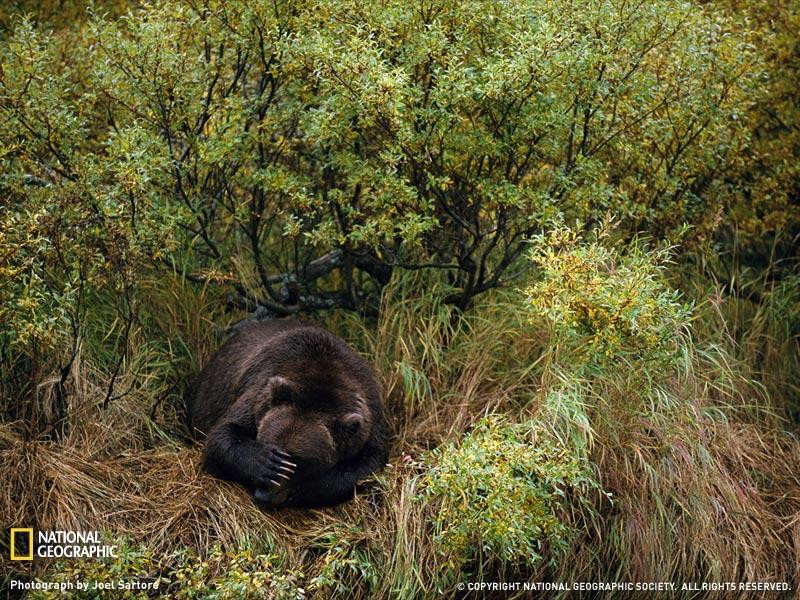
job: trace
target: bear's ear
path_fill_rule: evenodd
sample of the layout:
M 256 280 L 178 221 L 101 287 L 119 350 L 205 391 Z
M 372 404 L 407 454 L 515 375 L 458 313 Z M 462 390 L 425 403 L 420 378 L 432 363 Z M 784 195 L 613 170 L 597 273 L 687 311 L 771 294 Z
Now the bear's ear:
M 274 376 L 269 379 L 267 387 L 267 395 L 270 399 L 272 405 L 291 403 L 294 396 L 294 385 L 288 380 L 279 376 Z
M 356 436 L 364 426 L 364 417 L 359 413 L 353 412 L 343 415 L 339 420 L 339 425 L 346 436 Z

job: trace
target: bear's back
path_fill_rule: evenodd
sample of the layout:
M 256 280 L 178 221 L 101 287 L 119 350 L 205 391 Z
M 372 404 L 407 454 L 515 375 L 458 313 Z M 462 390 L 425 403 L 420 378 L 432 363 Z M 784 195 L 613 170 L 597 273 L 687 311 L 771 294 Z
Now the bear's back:
M 332 377 L 345 370 L 348 376 L 357 378 L 365 388 L 367 395 L 379 402 L 380 392 L 369 364 L 342 340 L 322 327 L 296 320 L 272 320 L 249 324 L 242 328 L 218 350 L 212 359 L 203 369 L 187 392 L 186 400 L 190 430 L 206 434 L 239 397 L 248 390 L 264 390 L 271 376 L 278 375 L 291 378 L 303 377 L 310 371 L 332 371 Z

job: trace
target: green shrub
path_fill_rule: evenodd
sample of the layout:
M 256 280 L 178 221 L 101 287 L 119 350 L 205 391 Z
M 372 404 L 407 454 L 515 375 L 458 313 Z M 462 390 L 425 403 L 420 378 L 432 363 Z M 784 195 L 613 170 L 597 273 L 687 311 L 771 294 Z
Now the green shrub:
M 229 284 L 239 303 L 281 315 L 334 306 L 373 309 L 394 268 L 438 268 L 447 272 L 455 289 L 446 301 L 466 307 L 475 295 L 502 283 L 525 248 L 524 239 L 556 214 L 583 221 L 614 211 L 629 228 L 669 232 L 689 220 L 704 232 L 714 228 L 726 201 L 721 189 L 729 158 L 746 140 L 748 132 L 738 115 L 747 107 L 762 70 L 746 31 L 736 31 L 724 17 L 680 0 L 659 0 L 647 3 L 527 0 L 513 3 L 436 1 L 423 10 L 406 2 L 236 2 L 157 2 L 116 20 L 93 19 L 68 45 L 21 22 L 3 48 L 0 93 L 2 184 L 27 220 L 43 209 L 58 217 L 65 239 L 89 250 L 84 265 L 111 263 L 118 252 L 132 268 L 190 258 L 195 277 Z M 40 253 L 33 240 L 26 251 Z
M 576 231 L 563 227 L 555 227 L 548 233 L 535 236 L 531 241 L 530 258 L 537 268 L 536 281 L 526 290 L 532 322 L 544 321 L 550 333 L 553 360 L 577 375 L 600 371 L 605 367 L 618 367 L 625 362 L 629 365 L 656 364 L 659 369 L 679 358 L 682 341 L 686 339 L 691 311 L 687 303 L 681 301 L 681 294 L 667 282 L 666 269 L 670 261 L 671 249 L 666 247 L 649 249 L 636 241 L 624 246 L 614 242 L 607 229 L 596 231 L 586 241 Z
M 284 569 L 277 554 L 256 554 L 247 548 L 235 551 L 224 551 L 218 546 L 211 547 L 203 558 L 191 551 L 178 549 L 166 556 L 155 558 L 150 550 L 122 543 L 117 559 L 72 561 L 58 564 L 43 581 L 60 582 L 79 580 L 90 584 L 90 590 L 79 594 L 73 590 L 69 596 L 88 599 L 105 598 L 148 598 L 155 594 L 183 599 L 197 598 L 211 600 L 257 598 L 273 600 L 305 599 L 305 590 L 301 587 L 303 575 L 300 571 Z M 93 590 L 93 583 L 107 584 L 121 582 L 157 583 L 155 590 L 117 589 Z M 42 599 L 60 596 L 57 592 L 33 592 L 30 597 Z
M 233 552 L 224 552 L 215 546 L 204 561 L 190 555 L 175 568 L 170 570 L 167 575 L 170 596 L 177 598 L 200 598 L 217 599 L 238 598 L 299 599 L 305 597 L 305 592 L 301 586 L 303 574 L 298 571 L 288 570 L 281 567 L 278 554 L 257 555 L 247 548 Z
M 665 246 L 649 247 L 637 239 L 627 244 L 613 238 L 610 226 L 606 225 L 585 235 L 564 226 L 554 226 L 549 233 L 535 236 L 531 241 L 530 259 L 536 267 L 534 282 L 525 290 L 530 322 L 546 331 L 549 341 L 542 360 L 543 394 L 541 401 L 544 417 L 553 421 L 557 431 L 582 450 L 594 440 L 596 430 L 637 415 L 661 412 L 677 401 L 665 387 L 671 379 L 682 374 L 691 344 L 690 331 L 691 307 L 671 285 L 667 275 L 672 249 Z
M 368 596 L 378 587 L 381 576 L 365 544 L 358 542 L 359 534 L 364 535 L 355 526 L 319 536 L 311 547 L 325 551 L 319 561 L 320 567 L 314 576 L 309 579 L 307 587 L 309 591 L 322 597 L 353 597 L 359 591 Z
M 595 485 L 589 466 L 535 422 L 511 424 L 501 417 L 489 416 L 479 421 L 469 433 L 457 443 L 450 443 L 432 451 L 429 456 L 432 466 L 424 476 L 418 501 L 429 505 L 434 533 L 434 545 L 444 560 L 444 578 L 467 576 L 472 568 L 481 570 L 484 563 L 533 567 L 548 561 L 554 563 L 569 548 L 574 531 L 564 516 L 573 491 L 580 490 L 584 494 Z

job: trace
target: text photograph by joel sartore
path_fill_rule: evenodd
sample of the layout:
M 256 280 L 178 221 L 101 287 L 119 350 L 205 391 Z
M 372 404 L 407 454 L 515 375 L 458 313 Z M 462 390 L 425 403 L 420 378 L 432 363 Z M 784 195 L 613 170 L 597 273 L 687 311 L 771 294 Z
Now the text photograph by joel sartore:
M 5 0 L 0 3 L 0 599 L 220 599 L 311 600 L 546 599 L 800 599 L 800 0 Z

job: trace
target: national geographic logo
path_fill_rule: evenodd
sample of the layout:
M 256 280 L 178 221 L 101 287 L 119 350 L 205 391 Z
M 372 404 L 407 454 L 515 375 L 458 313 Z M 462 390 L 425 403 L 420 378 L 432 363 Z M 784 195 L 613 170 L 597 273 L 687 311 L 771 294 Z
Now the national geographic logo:
M 12 561 L 33 560 L 33 528 L 11 528 L 10 533 L 10 558 Z
M 117 545 L 104 543 L 100 532 L 92 531 L 39 530 L 35 532 L 33 528 L 10 528 L 10 560 L 15 561 L 32 561 L 34 557 L 43 558 L 95 558 L 118 557 Z

